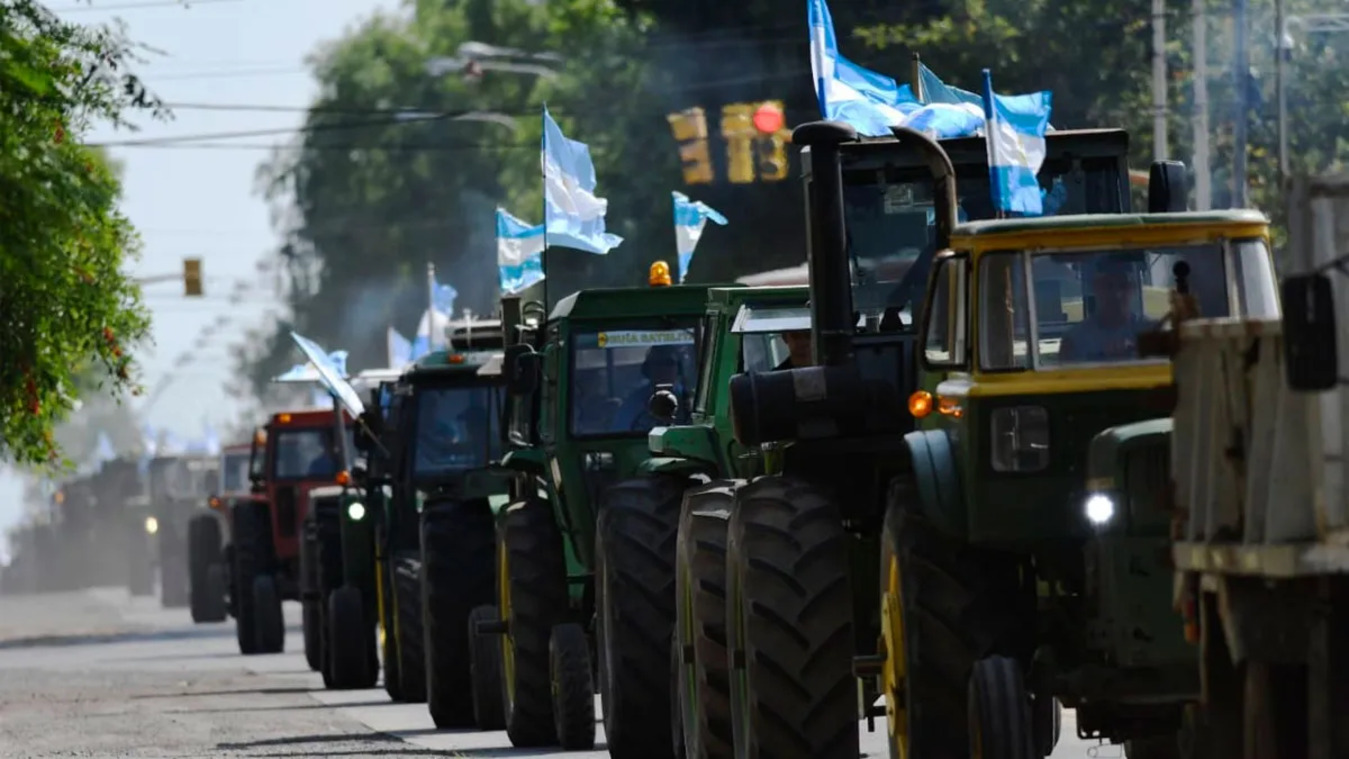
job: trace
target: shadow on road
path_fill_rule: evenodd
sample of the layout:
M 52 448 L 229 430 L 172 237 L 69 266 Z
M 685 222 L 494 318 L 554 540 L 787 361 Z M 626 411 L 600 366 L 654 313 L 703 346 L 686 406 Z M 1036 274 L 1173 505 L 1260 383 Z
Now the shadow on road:
M 388 743 L 401 741 L 393 736 L 381 733 L 353 733 L 351 734 L 338 734 L 312 735 L 265 739 L 243 742 L 226 742 L 217 744 L 216 748 L 220 750 L 246 750 L 256 748 L 302 745 L 311 743 L 316 744 L 364 741 Z M 330 755 L 324 751 L 325 756 Z
M 62 635 L 58 634 L 40 635 L 16 638 L 0 641 L 0 650 L 4 650 L 41 647 L 60 647 L 129 642 L 162 642 L 178 640 L 204 640 L 234 635 L 233 627 L 196 627 L 187 629 L 169 630 L 137 629 L 108 633 L 93 633 Z
M 289 710 L 324 709 L 334 708 L 333 704 L 315 702 L 307 704 L 272 706 L 256 706 L 232 708 L 188 709 L 171 710 L 164 713 L 177 714 L 237 713 L 256 712 L 271 712 Z M 394 702 L 387 699 L 379 701 L 375 701 L 339 704 L 340 708 L 360 708 L 384 706 L 395 706 Z
M 315 690 L 311 687 L 293 686 L 289 687 L 270 687 L 231 689 L 227 690 L 199 691 L 172 693 L 158 693 L 134 695 L 127 697 L 133 699 L 148 699 L 177 698 L 201 696 L 216 696 L 268 694 L 276 695 L 295 694 L 307 694 Z

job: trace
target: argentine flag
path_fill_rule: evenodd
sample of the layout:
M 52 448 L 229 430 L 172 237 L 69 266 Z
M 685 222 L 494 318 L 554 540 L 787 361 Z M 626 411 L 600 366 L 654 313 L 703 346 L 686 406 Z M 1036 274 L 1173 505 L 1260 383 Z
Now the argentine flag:
M 584 143 L 567 138 L 545 107 L 542 114 L 543 126 L 541 158 L 544 180 L 546 245 L 556 244 L 596 254 L 606 254 L 621 243 L 623 238 L 606 232 L 605 227 L 608 200 L 595 196 L 596 176 L 588 146 Z
M 293 331 L 289 334 L 317 372 L 320 383 L 330 392 L 335 395 L 352 416 L 358 416 L 364 412 L 364 406 L 358 394 L 346 380 L 347 374 L 346 367 L 347 351 L 325 352 L 317 343 Z
M 435 276 L 432 274 L 433 305 L 436 310 L 448 316 L 452 317 L 454 310 L 454 305 L 458 294 L 456 289 L 452 285 L 439 283 Z
M 1046 157 L 1045 136 L 1049 120 L 1052 97 L 1048 91 L 1012 96 L 996 95 L 993 91 L 990 70 L 983 69 L 984 104 L 986 123 L 986 139 L 991 188 L 995 208 L 999 211 L 1039 216 L 1043 214 L 1043 196 L 1037 178 L 1037 174 Z
M 388 367 L 400 369 L 412 363 L 412 343 L 404 337 L 393 327 L 389 326 L 387 330 L 387 349 Z
M 499 276 L 501 293 L 508 295 L 518 292 L 543 279 L 542 255 L 544 248 L 545 228 L 543 224 L 531 226 L 499 207 L 496 211 L 496 230 Z
M 809 0 L 808 13 L 811 36 L 811 63 L 821 115 L 826 119 L 850 124 L 861 135 L 874 137 L 890 135 L 890 127 L 901 124 L 906 116 L 922 106 L 908 85 L 898 85 L 895 80 L 854 64 L 839 53 L 831 16 L 825 0 Z
M 675 229 L 679 267 L 678 282 L 683 283 L 687 275 L 690 263 L 704 228 L 708 220 L 723 226 L 728 223 L 724 216 L 701 201 L 692 201 L 683 193 L 672 191 Z

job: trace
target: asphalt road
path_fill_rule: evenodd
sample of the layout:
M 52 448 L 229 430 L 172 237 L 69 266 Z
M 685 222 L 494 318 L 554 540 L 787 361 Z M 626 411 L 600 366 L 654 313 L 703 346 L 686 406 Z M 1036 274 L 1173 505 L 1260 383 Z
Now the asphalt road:
M 192 626 L 185 610 L 163 610 L 150 598 L 129 599 L 123 590 L 113 589 L 47 596 L 0 597 L 0 757 L 330 757 L 515 756 L 588 758 L 605 756 L 602 726 L 597 726 L 599 751 L 570 753 L 512 749 L 504 732 L 436 731 L 424 706 L 391 704 L 382 690 L 326 691 L 303 661 L 298 605 L 287 603 L 287 654 L 244 657 L 237 653 L 232 623 Z M 1064 736 L 1052 759 L 1109 759 L 1123 756 L 1122 748 L 1077 741 L 1071 713 L 1065 713 Z M 884 758 L 883 723 L 878 721 L 878 733 L 862 732 L 864 756 Z

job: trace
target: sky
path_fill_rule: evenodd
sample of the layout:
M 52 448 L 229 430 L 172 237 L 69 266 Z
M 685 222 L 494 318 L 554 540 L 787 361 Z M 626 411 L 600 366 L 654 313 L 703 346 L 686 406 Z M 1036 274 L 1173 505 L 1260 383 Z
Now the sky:
M 180 280 L 144 286 L 144 300 L 153 317 L 152 344 L 138 353 L 145 386 L 151 390 L 167 382 L 141 418 L 184 439 L 200 438 L 206 423 L 217 429 L 232 426 L 243 409 L 224 391 L 231 372 L 228 349 L 248 327 L 259 324 L 269 309 L 280 309 L 268 275 L 258 272 L 258 263 L 278 245 L 267 202 L 255 192 L 254 170 L 270 153 L 265 149 L 111 147 L 110 151 L 124 166 L 124 212 L 143 236 L 142 258 L 129 266 L 135 277 L 180 274 L 184 258 L 201 258 L 205 297 L 185 298 Z M 194 0 L 188 8 L 168 0 L 48 0 L 47 6 L 68 20 L 94 24 L 123 19 L 130 39 L 154 49 L 135 70 L 166 104 L 178 104 L 170 122 L 141 118 L 139 134 L 100 127 L 86 138 L 92 143 L 259 130 L 297 129 L 303 122 L 303 109 L 317 96 L 317 86 L 303 61 L 310 53 L 377 11 L 397 9 L 399 0 Z M 0 469 L 0 532 L 22 516 L 22 481 L 11 471 Z M 293 133 L 226 140 L 246 147 L 282 144 L 294 139 Z M 274 106 L 273 112 L 202 106 Z M 193 354 L 193 360 L 174 370 L 182 355 Z M 143 406 L 151 395 L 133 401 Z

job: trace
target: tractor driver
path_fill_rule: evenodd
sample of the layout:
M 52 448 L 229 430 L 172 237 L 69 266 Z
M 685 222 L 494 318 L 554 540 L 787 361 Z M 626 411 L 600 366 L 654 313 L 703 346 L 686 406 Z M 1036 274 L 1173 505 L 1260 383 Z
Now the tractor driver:
M 1128 360 L 1137 356 L 1137 335 L 1149 326 L 1144 317 L 1134 310 L 1134 297 L 1137 291 L 1138 273 L 1130 262 L 1117 259 L 1105 259 L 1097 265 L 1090 281 L 1091 291 L 1095 298 L 1095 309 L 1065 333 L 1060 346 L 1060 359 L 1062 363 L 1079 362 L 1104 362 Z
M 680 375 L 680 347 L 675 345 L 657 345 L 650 348 L 641 367 L 641 372 L 645 380 L 632 390 L 615 413 L 610 428 L 616 431 L 633 431 L 654 426 L 657 422 L 648 411 L 649 401 L 657 385 L 665 384 L 673 385 L 676 397 L 683 399 L 685 394 Z M 676 416 L 683 418 L 687 412 L 682 406 Z
M 812 366 L 812 335 L 809 329 L 789 331 L 781 333 L 781 337 L 786 344 L 789 352 L 788 356 L 773 369 L 777 371 Z
M 308 467 L 307 476 L 318 478 L 327 478 L 336 475 L 337 471 L 336 463 L 339 457 L 333 446 L 330 436 L 325 436 L 320 445 L 320 451 L 310 463 Z

